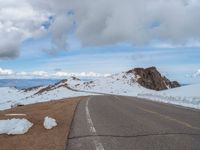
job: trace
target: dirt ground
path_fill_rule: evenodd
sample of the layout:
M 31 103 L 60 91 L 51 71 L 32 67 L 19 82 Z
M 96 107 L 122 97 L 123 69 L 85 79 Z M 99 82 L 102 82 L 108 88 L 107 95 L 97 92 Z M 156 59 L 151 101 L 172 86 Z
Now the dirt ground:
M 0 111 L 0 119 L 17 118 L 25 118 L 27 119 L 34 124 L 25 135 L 0 135 L 0 150 L 64 150 L 66 145 L 68 135 L 70 130 L 70 126 L 72 121 L 75 109 L 79 101 L 85 97 L 79 97 L 77 98 L 71 98 L 63 100 L 47 102 L 35 104 L 28 105 L 15 108 L 3 111 Z M 43 123 L 45 115 L 56 119 L 58 126 L 57 126 L 50 130 L 48 130 L 43 127 Z M 11 113 L 15 113 L 26 114 L 26 116 L 7 116 L 4 114 L 8 114 Z

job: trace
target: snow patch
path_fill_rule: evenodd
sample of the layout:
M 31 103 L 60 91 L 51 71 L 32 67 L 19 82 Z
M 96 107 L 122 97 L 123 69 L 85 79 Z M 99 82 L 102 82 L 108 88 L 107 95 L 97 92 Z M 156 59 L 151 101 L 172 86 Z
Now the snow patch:
M 46 116 L 44 120 L 44 125 L 43 123 L 44 127 L 44 128 L 48 129 L 52 129 L 53 127 L 57 126 L 56 120 L 53 118 Z
M 33 125 L 33 123 L 32 123 L 26 119 L 22 118 L 24 119 L 20 119 L 12 118 L 14 119 L 0 120 L 0 134 L 16 135 L 17 134 L 26 134 L 24 133 L 28 132 L 29 128 L 31 128 Z
M 26 114 L 17 114 L 11 113 L 13 114 L 5 114 L 5 116 L 26 116 Z

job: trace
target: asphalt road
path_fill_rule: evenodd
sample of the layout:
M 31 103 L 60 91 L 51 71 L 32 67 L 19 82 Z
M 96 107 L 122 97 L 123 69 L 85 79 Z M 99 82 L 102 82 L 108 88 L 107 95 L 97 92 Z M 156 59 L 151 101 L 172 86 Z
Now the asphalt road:
M 168 104 L 159 103 L 132 97 L 112 96 L 93 96 L 80 102 L 77 108 L 70 133 L 69 140 L 67 147 L 68 150 L 200 150 L 200 111 L 196 110 Z

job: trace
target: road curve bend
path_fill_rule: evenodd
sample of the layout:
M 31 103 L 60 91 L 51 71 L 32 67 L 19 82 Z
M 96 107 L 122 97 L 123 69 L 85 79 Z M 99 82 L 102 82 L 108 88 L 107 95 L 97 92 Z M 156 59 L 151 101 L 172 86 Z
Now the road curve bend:
M 100 96 L 92 96 L 84 100 L 79 103 L 71 129 L 67 146 L 67 150 L 138 150 L 200 150 L 200 110 L 190 109 L 169 104 L 160 103 L 137 98 L 135 97 L 129 97 L 106 95 L 102 95 Z

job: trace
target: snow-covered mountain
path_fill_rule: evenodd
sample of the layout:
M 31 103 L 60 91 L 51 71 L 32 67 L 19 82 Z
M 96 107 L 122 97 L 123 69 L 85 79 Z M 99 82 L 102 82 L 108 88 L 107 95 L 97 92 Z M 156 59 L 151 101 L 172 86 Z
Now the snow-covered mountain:
M 0 110 L 6 109 L 17 106 L 52 100 L 57 100 L 57 99 L 88 95 L 99 94 L 113 94 L 129 96 L 137 96 L 159 101 L 187 106 L 195 108 L 200 108 L 200 93 L 198 93 L 198 89 L 200 89 L 200 85 L 193 85 L 182 87 L 178 87 L 173 89 L 169 89 L 162 91 L 156 91 L 149 88 L 149 89 L 142 85 L 148 85 L 150 81 L 154 85 L 150 88 L 162 88 L 166 89 L 167 88 L 171 88 L 173 83 L 165 77 L 163 77 L 159 74 L 160 81 L 157 83 L 156 77 L 155 79 L 153 78 L 157 75 L 147 72 L 147 74 L 143 73 L 142 77 L 133 71 L 124 72 L 116 74 L 106 77 L 102 77 L 91 81 L 87 81 L 81 80 L 75 77 L 71 77 L 67 79 L 63 80 L 51 85 L 32 88 L 24 89 L 25 90 L 20 90 L 13 88 L 6 87 L 4 88 L 0 88 L 0 94 L 2 95 L 0 98 Z M 137 81 L 142 81 L 142 84 L 139 82 Z M 145 75 L 145 80 L 143 80 L 144 77 Z M 150 75 L 151 77 L 147 76 Z
M 152 91 L 143 87 L 137 83 L 138 76 L 133 76 L 133 75 L 122 72 L 122 73 L 112 75 L 107 77 L 103 77 L 95 80 L 94 81 L 90 81 L 84 82 L 80 80 L 68 80 L 68 82 L 67 83 L 70 88 L 77 90 L 84 91 L 88 91 L 96 93 L 100 93 L 113 94 L 127 95 L 127 93 L 132 94 L 130 95 L 136 96 L 139 92 L 146 91 Z
M 67 79 L 63 80 L 51 85 L 38 87 L 29 88 L 22 90 L 18 90 L 20 89 L 5 87 L 7 88 L 0 88 L 0 94 L 1 92 L 4 96 L 5 97 L 0 97 L 0 109 L 6 109 L 17 106 L 18 105 L 23 105 L 40 102 L 59 99 L 63 98 L 80 96 L 96 94 L 111 94 L 128 95 L 137 96 L 137 94 L 146 91 L 152 91 L 140 86 L 137 82 L 137 76 L 134 76 L 130 74 L 124 73 L 118 73 L 120 74 L 115 74 L 108 77 L 102 77 L 97 79 L 93 81 L 87 81 L 81 80 L 75 77 L 71 77 Z
M 63 81 L 62 81 L 55 84 L 47 86 L 35 87 L 30 88 L 26 89 L 20 89 L 22 90 L 12 87 L 0 87 L 0 95 L 0 110 L 8 109 L 13 107 L 30 104 L 47 101 L 54 100 L 56 100 L 64 98 L 74 97 L 79 96 L 90 95 L 90 94 L 82 92 L 75 91 L 68 88 L 64 85 Z

